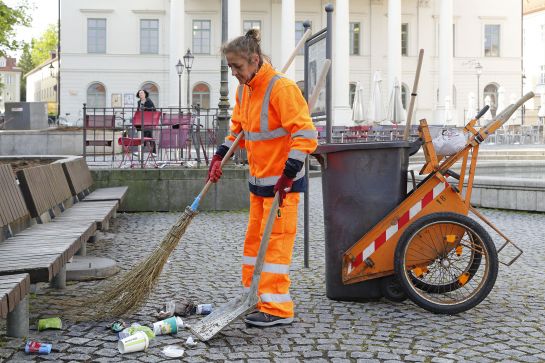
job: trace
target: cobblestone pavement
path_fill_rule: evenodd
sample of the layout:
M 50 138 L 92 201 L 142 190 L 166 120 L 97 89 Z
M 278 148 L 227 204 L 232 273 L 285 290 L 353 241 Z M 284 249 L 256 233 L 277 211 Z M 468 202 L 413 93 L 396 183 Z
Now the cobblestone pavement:
M 496 285 L 487 299 L 471 311 L 455 316 L 432 315 L 410 302 L 394 303 L 385 300 L 363 303 L 329 301 L 325 296 L 324 273 L 324 237 L 320 178 L 311 179 L 311 227 L 310 269 L 303 268 L 302 213 L 291 275 L 293 282 L 291 292 L 296 304 L 296 320 L 291 326 L 260 329 L 247 327 L 241 322 L 234 323 L 209 342 L 187 349 L 183 361 L 197 362 L 220 361 L 308 361 L 414 361 L 437 362 L 462 361 L 510 361 L 545 362 L 545 296 L 543 288 L 545 261 L 542 229 L 545 224 L 545 215 L 491 210 L 482 210 L 500 229 L 520 244 L 526 253 L 510 268 L 501 265 Z M 195 218 L 172 255 L 155 292 L 146 305 L 129 321 L 150 324 L 155 321 L 153 314 L 160 303 L 176 297 L 188 297 L 199 303 L 220 304 L 238 294 L 241 249 L 247 218 L 247 212 L 231 213 L 202 213 Z M 174 344 L 183 345 L 190 333 L 186 329 L 173 336 L 160 336 L 153 340 L 148 351 L 121 356 L 116 349 L 116 337 L 105 328 L 106 322 L 72 324 L 66 323 L 62 331 L 37 331 L 34 324 L 38 318 L 63 314 L 59 302 L 94 291 L 96 282 L 72 283 L 63 291 L 52 290 L 45 284 L 39 284 L 31 299 L 31 338 L 43 342 L 51 342 L 58 351 L 45 356 L 31 357 L 22 352 L 24 341 L 0 336 L 0 360 L 15 361 L 92 361 L 103 362 L 123 359 L 141 362 L 154 362 L 166 359 L 161 350 L 166 346 Z M 100 233 L 98 241 L 88 247 L 88 255 L 114 257 L 125 270 L 153 249 L 179 214 L 120 214 L 109 233 Z M 5 321 L 1 321 L 0 332 L 5 333 Z M 190 324 L 196 321 L 196 316 L 185 320 Z

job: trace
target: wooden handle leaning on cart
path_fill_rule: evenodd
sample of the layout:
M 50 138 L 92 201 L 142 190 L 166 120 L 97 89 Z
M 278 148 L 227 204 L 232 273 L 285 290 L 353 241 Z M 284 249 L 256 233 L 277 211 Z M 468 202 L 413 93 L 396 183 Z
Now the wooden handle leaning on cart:
M 420 74 L 423 60 L 424 50 L 420 48 L 416 72 L 412 91 L 411 96 L 410 102 L 407 115 L 407 120 L 406 125 L 403 136 L 403 140 L 408 140 L 411 124 L 414 107 L 415 102 L 418 88 Z

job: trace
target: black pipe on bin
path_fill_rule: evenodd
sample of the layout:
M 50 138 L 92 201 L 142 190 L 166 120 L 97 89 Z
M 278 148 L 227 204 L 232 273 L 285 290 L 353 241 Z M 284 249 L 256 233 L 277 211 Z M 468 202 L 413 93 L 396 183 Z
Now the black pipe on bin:
M 309 267 L 309 222 L 310 224 L 309 215 L 309 190 L 310 186 L 309 179 L 309 159 L 308 155 L 305 159 L 305 173 L 307 180 L 307 187 L 304 193 L 304 267 L 307 268 Z M 307 101 L 309 96 L 308 83 L 308 67 L 305 66 L 304 73 L 305 84 L 304 89 L 304 96 Z M 310 21 L 306 20 L 303 24 L 304 30 L 304 35 L 310 28 Z M 305 47 L 304 50 L 304 64 L 307 65 L 308 63 L 308 47 Z M 309 109 L 309 113 L 313 112 Z

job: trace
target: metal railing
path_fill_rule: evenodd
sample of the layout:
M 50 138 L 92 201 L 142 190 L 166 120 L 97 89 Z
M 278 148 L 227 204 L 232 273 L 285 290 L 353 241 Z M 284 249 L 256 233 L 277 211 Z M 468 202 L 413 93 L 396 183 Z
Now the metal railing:
M 208 163 L 219 143 L 224 141 L 218 139 L 218 126 L 217 117 L 219 109 L 181 108 L 158 108 L 148 111 L 140 111 L 133 107 L 129 108 L 89 108 L 84 105 L 83 112 L 83 154 L 88 161 L 109 162 L 115 167 L 161 167 L 171 164 L 180 164 L 190 166 L 199 166 Z

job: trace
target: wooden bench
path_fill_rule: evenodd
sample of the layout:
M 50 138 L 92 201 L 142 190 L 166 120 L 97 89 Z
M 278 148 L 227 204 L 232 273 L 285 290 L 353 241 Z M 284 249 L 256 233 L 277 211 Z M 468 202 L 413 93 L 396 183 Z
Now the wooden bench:
M 109 220 L 115 216 L 119 204 L 119 200 L 114 200 L 98 201 L 94 203 L 80 203 L 76 196 L 72 194 L 67 180 L 64 173 L 62 164 L 54 163 L 31 168 L 23 169 L 17 172 L 24 198 L 32 217 L 42 221 L 66 222 L 71 221 L 93 222 L 97 224 L 97 229 L 106 230 L 109 228 Z
M 30 274 L 20 274 L 4 276 L 0 276 L 0 317 L 7 320 L 7 335 L 13 337 L 24 337 L 28 336 L 29 328 L 29 317 L 28 300 L 27 296 L 30 290 Z
M 41 220 L 33 218 L 26 205 L 25 199 L 9 164 L 1 164 L 0 169 L 0 229 L 4 232 L 0 234 L 0 275 L 11 275 L 23 273 L 28 273 L 32 283 L 41 282 L 51 282 L 54 287 L 63 288 L 66 282 L 66 264 L 70 259 L 96 231 L 96 223 L 90 220 L 66 223 L 59 221 L 53 221 L 49 223 L 40 224 Z M 43 214 L 54 200 L 55 194 L 41 193 L 37 205 L 34 215 Z M 45 172 L 44 168 L 29 172 L 36 167 L 27 169 L 24 175 Z
M 89 202 L 116 200 L 121 204 L 125 198 L 128 188 L 125 186 L 105 188 L 100 188 L 92 191 L 93 181 L 89 167 L 83 157 L 76 157 L 71 159 L 58 161 L 63 167 L 72 195 L 77 196 L 78 200 Z

